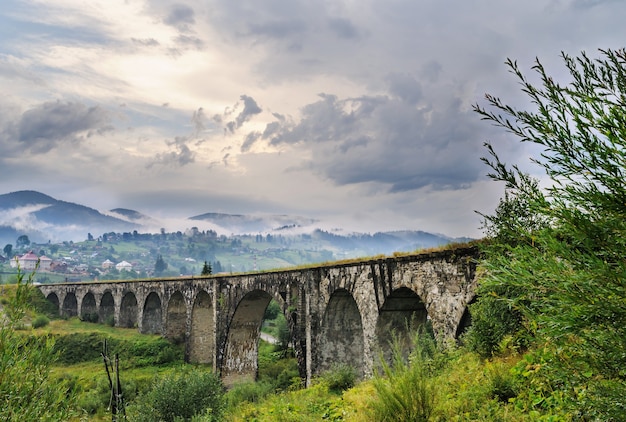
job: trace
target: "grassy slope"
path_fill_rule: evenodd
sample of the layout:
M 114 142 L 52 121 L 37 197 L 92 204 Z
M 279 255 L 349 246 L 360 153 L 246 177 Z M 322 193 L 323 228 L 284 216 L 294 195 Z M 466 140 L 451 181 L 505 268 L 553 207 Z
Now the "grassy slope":
M 433 391 L 434 415 L 431 420 L 461 421 L 498 420 L 516 421 L 531 420 L 528 415 L 518 410 L 503 397 L 498 397 L 498 392 L 504 388 L 510 380 L 509 370 L 520 360 L 520 356 L 510 352 L 507 357 L 482 362 L 474 355 L 462 350 L 455 350 L 447 359 L 446 369 L 429 380 L 437 387 Z M 283 393 L 269 395 L 255 402 L 245 402 L 231 403 L 226 415 L 228 421 L 314 421 L 319 420 L 342 421 L 361 421 L 374 420 L 371 410 L 377 393 L 372 380 L 362 382 L 344 392 L 332 391 L 323 377 L 315 381 L 313 386 L 307 389 L 292 387 Z M 110 415 L 105 411 L 108 398 L 108 382 L 101 359 L 94 359 L 89 361 L 70 365 L 54 365 L 53 376 L 68 380 L 77 387 L 79 404 L 85 409 L 85 420 L 98 421 L 110 420 Z M 75 318 L 65 321 L 56 319 L 48 326 L 31 332 L 39 334 L 69 335 L 79 333 L 95 333 L 130 342 L 158 341 L 160 337 L 143 335 L 132 329 L 120 329 L 98 324 L 84 323 Z M 178 368 L 183 362 L 173 362 L 165 365 L 134 367 L 124 367 L 121 371 L 121 377 L 126 397 L 130 400 L 148 388 L 154 379 Z M 261 347 L 261 353 L 266 354 L 269 347 Z M 32 329 L 26 328 L 26 334 Z

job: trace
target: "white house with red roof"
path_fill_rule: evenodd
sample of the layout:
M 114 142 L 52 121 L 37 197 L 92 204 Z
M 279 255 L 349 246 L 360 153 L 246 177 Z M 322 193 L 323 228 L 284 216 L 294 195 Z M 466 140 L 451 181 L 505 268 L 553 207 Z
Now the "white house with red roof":
M 16 268 L 19 262 L 19 267 L 23 270 L 33 271 L 37 266 L 38 261 L 39 263 L 39 270 L 45 271 L 49 271 L 51 266 L 52 260 L 44 255 L 39 257 L 32 251 L 30 251 L 25 254 L 21 256 L 17 256 L 11 260 L 10 265 L 12 268 Z

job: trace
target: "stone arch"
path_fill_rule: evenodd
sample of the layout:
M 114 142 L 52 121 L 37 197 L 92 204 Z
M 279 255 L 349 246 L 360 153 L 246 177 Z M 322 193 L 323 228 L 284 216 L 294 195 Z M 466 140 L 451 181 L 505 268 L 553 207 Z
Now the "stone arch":
M 376 337 L 384 359 L 391 364 L 392 354 L 392 345 L 395 341 L 405 357 L 408 356 L 413 344 L 413 335 L 419 327 L 423 327 L 428 322 L 428 315 L 425 304 L 417 294 L 412 290 L 406 287 L 402 287 L 391 292 L 380 309 L 376 327 Z
M 468 330 L 471 325 L 472 321 L 471 315 L 469 307 L 476 302 L 477 298 L 475 296 L 467 305 L 465 308 L 458 325 L 455 332 L 455 338 L 458 339 Z
M 180 343 L 184 341 L 185 337 L 187 316 L 187 309 L 184 297 L 180 291 L 176 291 L 170 298 L 168 302 L 166 314 L 166 319 L 165 336 L 176 343 Z
M 55 315 L 59 315 L 59 308 L 60 302 L 58 297 L 56 293 L 52 292 L 46 297 L 46 298 L 48 302 L 50 302 L 54 308 L 54 313 Z
M 258 370 L 258 346 L 260 335 L 260 330 L 265 311 L 272 298 L 270 294 L 261 290 L 255 290 L 246 294 L 237 305 L 229 327 L 225 352 L 222 368 L 222 380 L 227 387 L 239 382 L 250 381 L 255 381 Z
M 207 292 L 203 290 L 197 294 L 192 308 L 189 347 L 189 361 L 192 363 L 213 364 L 215 352 L 215 344 L 214 340 L 215 334 L 215 326 L 212 302 L 211 298 Z
M 162 317 L 162 304 L 161 299 L 156 292 L 151 292 L 146 298 L 143 310 L 141 330 L 142 334 L 161 334 L 163 330 Z
M 63 303 L 61 314 L 66 317 L 73 317 L 78 315 L 78 304 L 76 296 L 74 292 L 68 292 L 65 296 Z
M 110 318 L 114 318 L 115 312 L 115 302 L 111 291 L 106 291 L 103 295 L 100 301 L 99 314 L 99 320 L 101 323 L 105 323 L 109 322 Z
M 82 321 L 96 322 L 98 317 L 96 301 L 94 296 L 92 292 L 88 292 L 83 298 L 81 304 L 81 314 L 80 316 Z
M 120 327 L 133 328 L 137 326 L 138 320 L 138 303 L 135 294 L 132 292 L 126 292 L 122 298 L 120 308 L 120 314 L 118 324 Z
M 364 333 L 361 315 L 356 302 L 352 295 L 346 289 L 338 289 L 333 293 L 325 310 L 321 325 L 320 338 L 318 345 L 318 369 L 320 373 L 329 370 L 338 365 L 348 365 L 354 368 L 361 378 L 364 374 Z

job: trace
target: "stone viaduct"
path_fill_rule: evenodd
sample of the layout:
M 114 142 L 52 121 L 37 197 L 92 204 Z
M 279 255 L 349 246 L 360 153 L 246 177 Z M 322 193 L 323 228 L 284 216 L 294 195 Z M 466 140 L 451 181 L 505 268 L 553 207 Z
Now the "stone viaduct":
M 136 327 L 142 333 L 155 333 L 185 344 L 185 357 L 188 362 L 210 365 L 219 372 L 226 386 L 242 381 L 255 379 L 258 367 L 257 353 L 261 327 L 265 310 L 272 299 L 278 302 L 287 319 L 300 373 L 308 386 L 312 377 L 341 364 L 347 364 L 355 368 L 361 377 L 371 376 L 381 355 L 389 354 L 391 337 L 405 338 L 408 325 L 430 322 L 436 337 L 441 340 L 455 339 L 470 321 L 466 306 L 474 299 L 476 263 L 479 254 L 476 247 L 463 246 L 434 252 L 327 264 L 316 267 L 241 274 L 126 281 L 51 284 L 38 286 L 47 299 L 57 306 L 62 316 L 97 317 L 102 323 L 113 318 L 116 327 Z

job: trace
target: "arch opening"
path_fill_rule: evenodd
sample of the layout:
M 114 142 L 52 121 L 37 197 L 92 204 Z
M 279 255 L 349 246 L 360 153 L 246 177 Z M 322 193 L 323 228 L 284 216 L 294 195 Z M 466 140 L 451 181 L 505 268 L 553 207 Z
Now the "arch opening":
M 162 334 L 162 330 L 163 326 L 162 321 L 162 308 L 160 296 L 155 292 L 151 292 L 147 297 L 145 301 L 143 312 L 141 331 L 144 334 Z
M 421 299 L 415 292 L 408 288 L 403 287 L 392 292 L 386 299 L 384 305 L 380 308 L 376 328 L 376 337 L 378 340 L 382 355 L 386 362 L 392 364 L 394 344 L 398 347 L 404 358 L 407 358 L 413 346 L 414 337 L 419 329 L 428 327 L 428 314 L 424 303 Z
M 226 386 L 231 386 L 238 382 L 255 381 L 258 374 L 258 346 L 260 335 L 260 330 L 266 309 L 272 298 L 266 291 L 254 290 L 243 297 L 239 303 L 232 318 L 228 333 L 225 353 L 222 365 L 222 380 Z
M 92 292 L 88 292 L 83 298 L 81 305 L 81 311 L 80 320 L 88 322 L 98 322 L 98 315 L 95 297 Z
M 60 302 L 58 297 L 56 293 L 52 292 L 46 298 L 46 299 L 50 304 L 51 309 L 50 310 L 54 317 L 55 316 L 59 316 L 59 312 L 60 308 L 59 309 Z
M 165 336 L 172 341 L 177 344 L 184 342 L 185 338 L 187 315 L 187 311 L 184 297 L 180 291 L 177 291 L 171 296 L 167 306 Z
M 189 346 L 189 361 L 192 363 L 209 364 L 214 364 L 215 348 L 215 323 L 211 298 L 207 292 L 203 290 L 198 293 L 195 299 L 192 309 L 190 333 Z
M 127 292 L 123 297 L 121 303 L 120 310 L 120 314 L 118 324 L 121 327 L 129 328 L 133 328 L 137 327 L 138 319 L 138 303 L 135 295 L 131 292 Z
M 99 322 L 107 324 L 113 326 L 115 325 L 115 304 L 113 296 L 111 292 L 107 290 L 103 295 L 100 302 L 99 313 Z
M 332 369 L 337 366 L 343 365 L 352 367 L 360 378 L 364 376 L 364 335 L 361 315 L 355 300 L 351 294 L 345 289 L 339 289 L 332 294 L 323 316 L 320 335 L 318 358 L 318 372 L 321 373 Z
M 78 315 L 78 304 L 76 296 L 73 292 L 68 292 L 63 301 L 62 311 L 61 312 L 62 316 L 68 317 L 70 318 Z
M 455 332 L 455 339 L 462 341 L 462 337 L 468 330 L 472 323 L 472 319 L 471 315 L 470 306 L 476 302 L 477 298 L 478 297 L 474 297 L 467 305 L 465 308 Z

